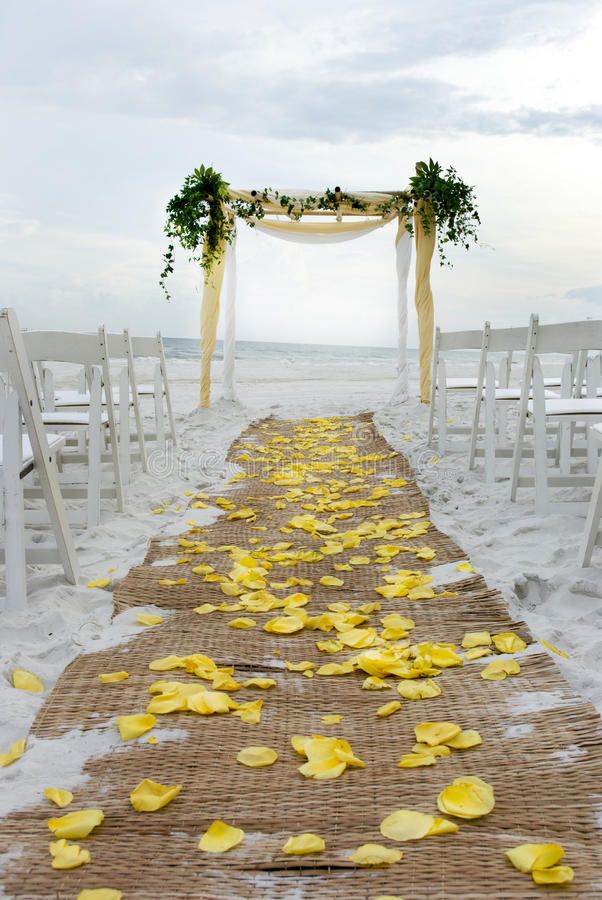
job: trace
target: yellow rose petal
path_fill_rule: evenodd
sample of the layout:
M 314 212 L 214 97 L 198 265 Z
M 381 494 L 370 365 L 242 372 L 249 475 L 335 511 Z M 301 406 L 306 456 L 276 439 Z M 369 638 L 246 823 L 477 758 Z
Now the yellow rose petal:
M 507 677 L 519 674 L 521 670 L 520 666 L 515 659 L 493 659 L 480 673 L 482 679 L 496 681 L 503 680 Z
M 236 757 L 238 762 L 249 767 L 254 768 L 269 766 L 276 762 L 278 755 L 274 749 L 262 746 L 250 746 L 240 750 Z
M 455 566 L 455 569 L 460 572 L 464 572 L 473 573 L 476 571 L 472 565 L 466 561 L 460 563 Z
M 290 671 L 297 672 L 304 672 L 315 668 L 315 663 L 305 660 L 298 663 L 294 663 L 284 660 L 286 668 Z
M 76 812 L 72 812 L 60 817 L 48 820 L 48 826 L 58 839 L 68 839 L 75 840 L 87 837 L 93 829 L 100 825 L 104 819 L 104 815 L 102 810 L 93 808 Z
M 80 892 L 77 897 L 77 900 L 122 900 L 123 895 L 121 891 L 107 888 L 100 888 L 98 889 L 85 889 Z
M 130 802 L 134 809 L 139 812 L 150 812 L 155 811 L 164 807 L 168 804 L 178 795 L 182 788 L 182 785 L 167 786 L 145 778 L 130 794 Z
M 457 750 L 468 749 L 482 744 L 482 739 L 478 731 L 474 730 L 463 730 L 450 739 L 444 742 L 447 746 Z
M 350 856 L 350 860 L 358 865 L 365 866 L 376 866 L 393 864 L 400 861 L 403 855 L 402 851 L 390 849 L 382 845 L 371 843 L 367 843 L 357 848 Z
M 87 583 L 87 588 L 96 588 L 103 589 L 111 584 L 112 579 L 108 578 L 102 578 L 100 579 L 93 580 Z
M 61 809 L 69 805 L 73 800 L 73 795 L 70 791 L 54 788 L 46 788 L 43 795 Z
M 433 826 L 429 829 L 428 836 L 456 833 L 460 830 L 458 824 L 439 817 L 435 817 Z
M 44 686 L 38 677 L 34 674 L 22 669 L 15 669 L 12 673 L 12 684 L 14 688 L 36 694 L 44 692 Z
M 340 587 L 344 585 L 344 581 L 341 579 L 334 576 L 324 576 L 320 579 L 319 583 L 324 586 Z
M 434 817 L 418 811 L 408 810 L 397 810 L 384 819 L 380 825 L 380 830 L 384 837 L 398 841 L 417 840 L 426 836 L 435 823 Z
M 218 609 L 218 606 L 210 603 L 205 603 L 197 607 L 192 610 L 197 614 L 202 615 L 210 613 Z
M 492 648 L 488 647 L 476 647 L 466 650 L 464 656 L 465 660 L 472 661 L 480 658 L 487 655 L 491 655 L 493 652 Z
M 397 765 L 400 768 L 413 768 L 432 765 L 435 764 L 436 760 L 435 755 L 428 753 L 411 753 L 403 755 Z
M 524 873 L 529 873 L 534 869 L 539 869 L 548 868 L 555 865 L 564 857 L 564 849 L 557 843 L 535 844 L 525 843 L 506 851 L 506 856 L 515 868 Z
M 242 704 L 232 712 L 232 715 L 236 716 L 241 719 L 241 721 L 247 724 L 259 724 L 261 720 L 261 712 L 264 700 L 260 699 L 255 701 Z
M 153 728 L 156 724 L 156 719 L 154 714 L 140 714 L 125 716 L 118 716 L 115 721 L 121 737 L 125 741 L 131 740 L 141 736 Z
M 325 849 L 325 842 L 320 836 L 310 833 L 303 833 L 299 835 L 289 837 L 282 848 L 282 852 L 288 855 L 303 855 L 323 852 Z
M 396 712 L 401 709 L 401 703 L 398 701 L 391 701 L 379 707 L 376 711 L 376 715 L 382 718 L 390 716 Z
M 243 688 L 255 688 L 264 690 L 276 686 L 277 682 L 273 679 L 269 678 L 261 678 L 258 677 L 249 679 L 243 683 Z
M 479 646 L 490 646 L 492 643 L 491 635 L 489 631 L 482 631 L 478 632 L 466 632 L 462 641 L 462 647 L 465 649 L 470 649 Z
M 446 743 L 452 738 L 459 734 L 461 730 L 460 726 L 447 722 L 424 722 L 414 727 L 415 736 L 417 741 L 424 743 L 431 747 L 439 744 Z
M 561 650 L 544 639 L 540 638 L 539 641 L 540 644 L 545 647 L 553 653 L 563 658 L 567 659 L 570 655 L 565 651 Z
M 329 725 L 338 724 L 342 720 L 343 716 L 340 714 L 327 714 L 320 717 L 322 723 Z
M 441 812 L 461 818 L 468 819 L 478 818 L 491 812 L 495 804 L 493 787 L 478 777 L 468 776 L 461 776 L 439 794 L 437 801 L 438 808 Z
M 492 637 L 493 644 L 500 653 L 512 653 L 521 652 L 526 649 L 527 645 L 526 642 L 513 632 L 510 631 L 494 635 Z
M 78 844 L 68 844 L 64 838 L 49 844 L 49 848 L 52 858 L 52 868 L 59 870 L 68 870 L 73 869 L 90 862 L 91 857 L 89 850 L 83 850 Z
M 244 617 L 239 617 L 227 623 L 228 627 L 239 629 L 248 629 L 252 628 L 256 626 L 256 621 L 250 618 Z
M 19 739 L 12 745 L 7 753 L 0 753 L 0 767 L 7 767 L 19 759 L 24 753 L 26 745 L 26 739 Z
M 217 853 L 226 852 L 241 843 L 244 838 L 245 834 L 243 830 L 237 827 L 231 826 L 220 820 L 215 820 L 199 841 L 198 848 L 204 852 Z
M 128 671 L 117 671 L 119 672 L 106 673 L 102 673 L 98 675 L 99 681 L 103 684 L 107 684 L 118 683 L 125 680 L 130 677 Z
M 160 624 L 165 620 L 160 616 L 147 613 L 139 612 L 136 616 L 136 623 L 145 626 L 155 626 Z
M 400 682 L 397 686 L 398 693 L 404 698 L 412 701 L 423 699 L 433 698 L 441 694 L 441 688 L 431 679 L 422 679 L 418 680 L 405 680 Z
M 541 885 L 550 884 L 562 884 L 572 882 L 574 878 L 574 870 L 569 866 L 557 866 L 544 869 L 534 869 L 531 874 L 534 882 Z

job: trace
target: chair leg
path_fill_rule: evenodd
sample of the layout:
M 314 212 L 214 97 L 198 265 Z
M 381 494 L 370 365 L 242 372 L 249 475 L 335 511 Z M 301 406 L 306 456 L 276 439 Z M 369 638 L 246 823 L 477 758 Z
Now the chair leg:
M 97 426 L 92 420 L 90 424 L 88 446 L 88 490 L 87 523 L 88 528 L 96 527 L 100 521 L 101 487 L 101 470 L 102 436 L 99 422 Z
M 158 365 L 155 370 L 154 391 L 155 414 L 156 424 L 156 436 L 158 448 L 164 451 L 166 444 L 165 427 L 163 407 L 163 384 L 160 369 Z
M 535 483 L 535 499 L 536 509 L 539 514 L 545 514 L 548 509 L 548 486 L 547 463 L 547 450 L 546 427 L 545 417 L 535 415 L 533 425 L 534 447 Z
M 119 445 L 121 468 L 121 473 L 124 484 L 129 484 L 131 476 L 131 456 L 130 433 L 130 419 L 129 414 L 130 410 L 129 397 L 129 376 L 127 368 L 123 367 L 120 377 L 119 398 Z
M 446 385 L 439 382 L 437 396 L 437 432 L 438 438 L 437 445 L 440 456 L 445 455 L 447 443 L 447 406 Z
M 16 392 L 11 392 L 6 400 L 3 441 L 3 463 L 2 480 L 3 510 L 5 525 L 5 559 L 6 603 L 8 609 L 16 610 L 24 608 L 27 594 L 26 575 L 24 504 L 22 485 L 20 476 L 22 463 L 22 446 L 19 404 Z
M 486 385 L 485 428 L 485 473 L 486 481 L 489 485 L 495 481 L 496 433 L 496 414 L 495 391 L 495 383 L 488 374 Z
M 592 552 L 597 541 L 597 537 L 602 516 L 602 458 L 598 468 L 586 520 L 584 532 L 578 556 L 578 565 L 582 567 L 588 567 L 591 562 Z
M 435 401 L 431 401 L 429 413 L 428 432 L 427 439 L 427 443 L 430 447 L 432 444 L 434 431 L 434 427 L 435 409 L 436 403 Z

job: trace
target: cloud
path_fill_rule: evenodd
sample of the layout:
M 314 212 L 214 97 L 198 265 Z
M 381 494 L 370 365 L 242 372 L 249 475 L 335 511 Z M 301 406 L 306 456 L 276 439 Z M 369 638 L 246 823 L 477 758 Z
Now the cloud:
M 564 299 L 570 299 L 583 300 L 595 303 L 602 303 L 602 283 L 580 288 L 573 288 L 564 293 Z
M 287 6 L 286 17 L 279 15 L 280 5 L 268 0 L 251 4 L 225 0 L 219 9 L 184 1 L 168 6 L 158 0 L 125 4 L 110 0 L 98 5 L 61 0 L 62 17 L 53 4 L 34 8 L 22 3 L 9 3 L 4 15 L 1 86 L 5 97 L 26 105 L 55 106 L 100 114 L 202 122 L 209 128 L 229 134 L 290 140 L 320 137 L 326 141 L 375 140 L 402 134 L 479 134 L 597 135 L 602 123 L 601 105 L 549 110 L 526 106 L 502 112 L 489 108 L 487 95 L 452 86 L 444 79 L 412 74 L 412 67 L 432 59 L 483 54 L 505 46 L 535 45 L 552 41 L 565 43 L 584 27 L 598 5 L 589 0 L 462 0 L 425 0 L 417 5 L 376 0 L 361 6 L 337 0 L 326 5 L 316 0 Z

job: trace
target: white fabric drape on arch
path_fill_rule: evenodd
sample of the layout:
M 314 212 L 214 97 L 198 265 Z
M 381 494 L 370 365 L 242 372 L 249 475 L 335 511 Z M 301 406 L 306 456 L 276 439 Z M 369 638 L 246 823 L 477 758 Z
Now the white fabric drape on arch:
M 398 348 L 397 377 L 391 401 L 396 404 L 408 398 L 407 347 L 407 281 L 411 257 L 411 238 L 406 229 L 406 218 L 391 215 L 375 220 L 352 222 L 272 220 L 255 220 L 253 224 L 256 230 L 287 241 L 309 244 L 334 243 L 352 240 L 382 228 L 395 218 L 399 218 L 396 239 L 396 265 L 398 285 Z M 224 303 L 223 381 L 222 392 L 224 399 L 236 400 L 234 381 L 235 335 L 236 255 L 236 237 L 226 250 L 225 271 L 226 285 Z

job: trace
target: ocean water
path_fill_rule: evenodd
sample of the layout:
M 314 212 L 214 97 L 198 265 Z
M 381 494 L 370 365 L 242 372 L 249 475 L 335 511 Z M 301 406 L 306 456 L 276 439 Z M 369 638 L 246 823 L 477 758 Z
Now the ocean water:
M 283 362 L 312 361 L 328 363 L 363 362 L 370 363 L 381 362 L 395 364 L 397 352 L 395 348 L 379 347 L 364 347 L 332 345 L 245 341 L 236 342 L 236 358 L 240 360 L 248 359 Z M 163 337 L 165 351 L 167 358 L 188 359 L 200 359 L 199 339 Z M 223 360 L 223 341 L 217 340 L 214 359 Z M 418 360 L 418 350 L 410 349 L 407 354 L 410 360 Z

